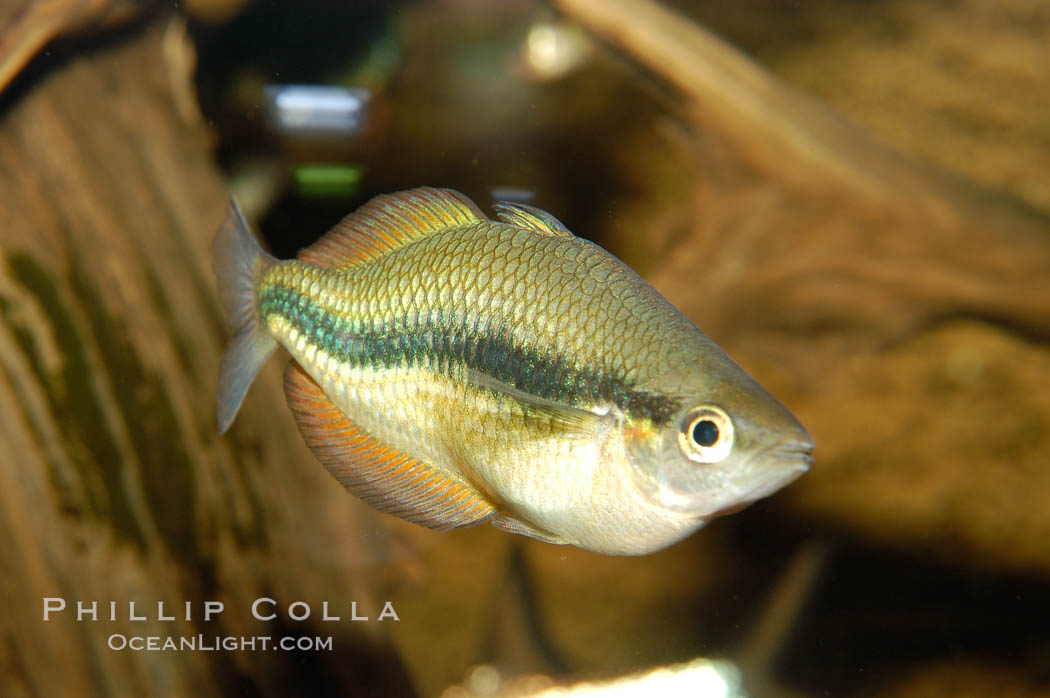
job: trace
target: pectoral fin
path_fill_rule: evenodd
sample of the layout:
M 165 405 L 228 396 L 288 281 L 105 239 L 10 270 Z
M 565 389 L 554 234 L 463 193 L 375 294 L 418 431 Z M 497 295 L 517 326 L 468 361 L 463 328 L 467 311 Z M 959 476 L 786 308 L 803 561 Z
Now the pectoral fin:
M 560 430 L 568 434 L 576 434 L 591 437 L 611 419 L 609 415 L 600 414 L 584 409 L 567 405 L 531 394 L 508 384 L 490 375 L 470 369 L 464 369 L 463 380 L 476 387 L 511 399 L 533 415 L 545 417 Z
M 286 397 L 306 444 L 326 468 L 352 494 L 379 510 L 434 530 L 445 530 L 479 524 L 496 514 L 496 508 L 467 483 L 456 478 L 447 472 L 424 463 L 378 440 L 353 423 L 337 408 L 299 364 L 291 362 L 285 372 Z

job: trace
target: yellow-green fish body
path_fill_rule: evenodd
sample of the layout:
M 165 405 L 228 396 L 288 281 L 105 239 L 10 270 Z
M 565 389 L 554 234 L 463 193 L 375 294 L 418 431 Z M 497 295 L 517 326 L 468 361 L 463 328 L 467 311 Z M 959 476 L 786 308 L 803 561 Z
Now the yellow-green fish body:
M 278 343 L 295 359 L 286 374 L 286 394 L 305 439 L 325 466 L 353 493 L 379 509 L 433 528 L 446 529 L 489 521 L 507 530 L 610 554 L 644 554 L 664 547 L 695 531 L 711 517 L 775 491 L 809 467 L 812 442 L 797 421 L 646 282 L 601 248 L 574 236 L 549 214 L 525 206 L 498 206 L 499 221 L 488 220 L 472 202 L 449 190 L 420 189 L 374 199 L 294 260 L 279 262 L 261 251 L 235 206 L 216 239 L 216 271 L 224 304 L 237 334 L 221 368 L 218 418 L 221 432 L 228 428 L 253 377 Z

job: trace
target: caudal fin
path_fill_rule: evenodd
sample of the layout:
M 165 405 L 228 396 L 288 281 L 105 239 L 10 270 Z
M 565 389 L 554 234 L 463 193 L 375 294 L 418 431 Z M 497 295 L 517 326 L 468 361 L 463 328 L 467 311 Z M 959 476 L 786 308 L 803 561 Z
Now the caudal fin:
M 234 336 L 221 361 L 218 386 L 217 419 L 219 434 L 225 433 L 234 419 L 252 382 L 263 365 L 278 346 L 259 314 L 256 299 L 256 282 L 265 270 L 278 261 L 262 249 L 253 235 L 235 200 L 231 197 L 227 218 L 217 231 L 213 246 L 213 262 L 220 299 Z

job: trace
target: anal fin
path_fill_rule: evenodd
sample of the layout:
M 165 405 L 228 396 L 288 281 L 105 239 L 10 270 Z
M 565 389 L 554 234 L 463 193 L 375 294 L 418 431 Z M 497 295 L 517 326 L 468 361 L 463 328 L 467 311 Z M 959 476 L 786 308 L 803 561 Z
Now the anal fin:
M 299 364 L 293 361 L 286 370 L 284 379 L 286 397 L 306 444 L 325 467 L 348 491 L 378 510 L 435 530 L 447 530 L 481 523 L 496 514 L 496 508 L 469 485 L 380 441 L 356 425 L 337 408 Z

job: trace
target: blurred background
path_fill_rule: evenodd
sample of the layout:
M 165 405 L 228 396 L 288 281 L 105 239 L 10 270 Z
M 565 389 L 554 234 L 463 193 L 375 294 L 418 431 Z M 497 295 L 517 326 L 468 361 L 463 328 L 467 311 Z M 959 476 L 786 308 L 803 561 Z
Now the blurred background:
M 931 2 L 855 1 L 440 0 L 403 2 L 311 0 L 13 0 L 0 8 L 0 394 L 0 695 L 281 695 L 426 696 L 537 695 L 547 687 L 616 679 L 670 665 L 685 679 L 682 695 L 1050 696 L 1050 94 L 1050 6 L 1037 0 Z M 265 368 L 229 435 L 214 433 L 215 381 L 226 334 L 214 294 L 209 244 L 232 192 L 277 257 L 290 257 L 371 196 L 421 185 L 457 188 L 486 209 L 498 199 L 536 204 L 635 267 L 798 416 L 818 442 L 814 469 L 790 487 L 660 553 L 642 558 L 609 558 L 479 528 L 436 534 L 373 512 L 345 492 L 306 451 L 285 405 L 277 359 Z M 331 649 L 193 652 L 113 650 L 113 635 L 332 637 Z M 72 610 L 43 621 L 46 597 L 100 603 L 100 620 L 77 620 Z M 279 618 L 261 623 L 249 611 L 258 597 L 273 598 Z M 202 618 L 207 599 L 226 604 L 218 619 Z M 309 603 L 312 617 L 296 621 L 287 606 Z M 157 601 L 179 609 L 173 621 L 158 619 Z M 387 600 L 400 620 L 377 620 Z M 341 621 L 321 620 L 325 600 Z M 148 618 L 128 618 L 131 600 Z

